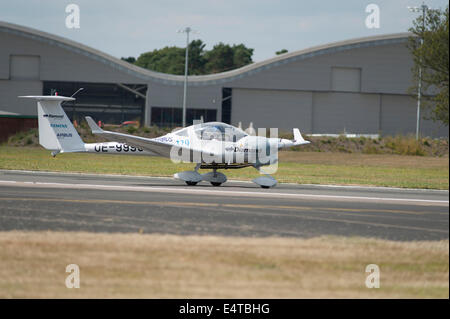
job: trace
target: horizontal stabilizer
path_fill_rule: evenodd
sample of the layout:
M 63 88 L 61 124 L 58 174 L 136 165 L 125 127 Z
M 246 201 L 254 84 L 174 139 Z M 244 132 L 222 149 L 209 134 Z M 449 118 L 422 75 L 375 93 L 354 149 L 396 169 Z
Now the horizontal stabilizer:
M 19 96 L 19 98 L 24 98 L 33 99 L 39 101 L 61 101 L 59 102 L 66 101 L 71 101 L 75 100 L 75 98 L 62 96 Z

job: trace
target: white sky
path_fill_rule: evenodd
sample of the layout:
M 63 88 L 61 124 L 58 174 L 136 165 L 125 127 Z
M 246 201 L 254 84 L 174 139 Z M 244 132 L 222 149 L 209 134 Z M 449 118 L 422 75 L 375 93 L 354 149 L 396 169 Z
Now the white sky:
M 421 0 L 388 0 L 366 1 L 348 0 L 344 1 L 264 0 L 173 0 L 126 0 L 95 1 L 91 0 L 0 0 L 0 20 L 34 28 L 68 38 L 108 53 L 119 58 L 123 56 L 138 56 L 142 53 L 167 46 L 185 47 L 185 35 L 175 31 L 189 25 L 200 33 L 193 35 L 207 44 L 207 49 L 220 42 L 231 44 L 244 43 L 247 47 L 254 48 L 253 61 L 260 61 L 274 56 L 276 51 L 284 48 L 293 51 L 317 45 L 358 37 L 407 31 L 417 14 L 409 12 L 406 7 L 421 5 Z M 66 14 L 65 9 L 70 2 L 80 6 L 80 29 L 68 29 L 65 25 Z M 366 16 L 365 7 L 372 2 L 380 7 L 380 29 L 368 29 L 365 25 Z M 433 8 L 444 8 L 448 2 L 443 0 L 427 0 L 426 4 Z

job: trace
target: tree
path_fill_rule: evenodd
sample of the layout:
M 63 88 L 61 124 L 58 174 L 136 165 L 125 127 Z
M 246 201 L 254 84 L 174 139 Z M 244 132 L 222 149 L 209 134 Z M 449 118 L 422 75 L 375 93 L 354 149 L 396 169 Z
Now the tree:
M 162 49 L 156 49 L 152 51 L 141 54 L 136 61 L 135 65 L 155 71 L 165 73 L 180 75 L 184 74 L 185 49 L 176 47 L 165 47 Z
M 191 75 L 199 75 L 204 74 L 205 70 L 205 59 L 204 55 L 205 55 L 204 49 L 205 45 L 201 40 L 193 40 L 189 45 L 189 54 L 188 63 L 189 61 L 188 69 L 188 73 Z M 185 59 L 183 59 L 184 63 Z
M 253 53 L 254 49 L 247 48 L 244 44 L 240 44 L 238 45 L 233 45 L 232 50 L 233 48 L 233 68 L 239 68 L 246 65 L 253 63 L 252 58 Z
M 205 70 L 207 74 L 213 73 L 217 73 L 227 71 L 241 67 L 249 64 L 253 62 L 251 58 L 253 54 L 253 49 L 248 48 L 243 44 L 235 45 L 231 46 L 227 44 L 221 42 L 214 46 L 212 50 L 206 52 L 205 57 L 206 61 Z
M 121 60 L 128 62 L 132 64 L 134 64 L 136 62 L 136 58 L 129 56 L 131 57 L 124 58 L 126 57 L 122 57 Z
M 221 42 L 214 46 L 212 50 L 208 51 L 205 55 L 207 61 L 205 65 L 205 69 L 208 74 L 213 73 L 217 73 L 232 69 L 234 65 L 234 52 L 231 46 L 227 44 Z
M 221 43 L 214 46 L 213 49 L 208 51 L 204 50 L 205 44 L 200 40 L 194 40 L 189 43 L 189 56 L 188 71 L 189 75 L 201 75 L 222 72 L 241 67 L 246 65 L 252 63 L 253 49 L 248 48 L 243 44 L 235 45 L 231 46 L 227 44 Z M 184 75 L 185 59 L 185 48 L 171 47 L 166 47 L 141 54 L 134 64 L 138 66 L 159 72 L 180 75 Z
M 414 34 L 409 40 L 409 47 L 412 53 L 414 61 L 413 71 L 415 82 L 418 83 L 418 71 L 420 66 L 422 70 L 422 82 L 424 95 L 423 96 L 424 105 L 431 107 L 431 118 L 436 121 L 440 121 L 448 127 L 449 121 L 449 7 L 444 10 L 434 9 L 427 9 L 424 22 L 421 14 L 413 23 L 413 27 L 408 30 Z M 417 91 L 417 84 L 410 89 Z M 422 45 L 420 39 L 424 39 Z
M 274 52 L 277 54 L 275 55 L 278 55 L 283 54 L 288 52 L 288 50 L 286 49 L 282 49 L 279 51 Z

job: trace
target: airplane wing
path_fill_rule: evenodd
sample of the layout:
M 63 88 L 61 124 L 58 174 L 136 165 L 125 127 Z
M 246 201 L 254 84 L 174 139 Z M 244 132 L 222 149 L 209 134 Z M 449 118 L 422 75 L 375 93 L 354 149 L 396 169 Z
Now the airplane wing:
M 157 154 L 164 157 L 170 157 L 170 152 L 173 145 L 164 142 L 153 139 L 147 138 L 115 132 L 107 131 L 102 130 L 95 122 L 91 117 L 87 116 L 86 119 L 90 128 L 91 128 L 93 134 L 99 135 L 110 141 L 120 142 L 132 146 L 156 153 Z

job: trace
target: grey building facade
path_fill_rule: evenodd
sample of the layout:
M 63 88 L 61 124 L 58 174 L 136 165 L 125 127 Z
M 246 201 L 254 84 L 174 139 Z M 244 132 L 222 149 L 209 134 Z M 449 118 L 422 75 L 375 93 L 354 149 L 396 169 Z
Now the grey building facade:
M 402 33 L 348 40 L 284 54 L 231 71 L 210 75 L 189 77 L 187 100 L 187 124 L 202 116 L 207 121 L 222 121 L 236 125 L 240 121 L 245 128 L 251 122 L 257 127 L 277 127 L 281 131 L 289 131 L 295 126 L 307 134 L 337 134 L 344 133 L 393 135 L 398 134 L 414 134 L 416 125 L 416 100 L 408 93 L 408 89 L 413 83 L 411 71 L 413 64 L 412 58 L 406 46 L 409 34 Z M 87 114 L 105 122 L 117 122 L 138 118 L 147 125 L 176 126 L 181 125 L 181 113 L 184 76 L 169 75 L 143 69 L 76 42 L 29 28 L 0 21 L 0 110 L 26 115 L 36 115 L 36 107 L 31 101 L 17 99 L 17 95 L 48 94 L 55 89 L 60 95 L 70 95 L 79 87 L 85 88 L 73 104 L 64 105 L 66 112 L 75 120 Z M 421 117 L 421 134 L 425 136 L 448 137 L 448 128 Z M 426 117 L 427 111 L 421 113 Z

